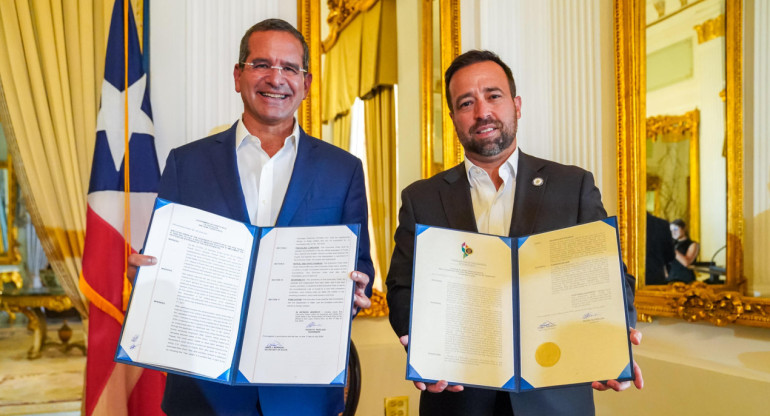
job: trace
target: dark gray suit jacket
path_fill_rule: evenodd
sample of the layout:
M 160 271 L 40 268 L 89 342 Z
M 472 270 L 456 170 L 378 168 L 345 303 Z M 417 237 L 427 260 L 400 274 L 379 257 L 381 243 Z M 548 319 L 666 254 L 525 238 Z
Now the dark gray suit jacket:
M 399 215 L 399 225 L 395 234 L 395 247 L 386 283 L 391 326 L 399 337 L 408 334 L 409 324 L 415 223 L 477 232 L 469 184 L 463 162 L 455 167 L 427 179 L 415 182 L 402 191 L 402 205 Z M 574 166 L 568 166 L 537 158 L 520 152 L 516 181 L 515 199 L 509 236 L 518 237 L 552 230 L 606 218 L 607 214 L 602 204 L 601 196 L 591 173 Z M 594 415 L 593 393 L 589 384 L 575 387 L 548 389 L 510 395 L 515 415 Z M 481 414 L 474 402 L 482 400 L 485 393 L 495 394 L 494 391 L 466 388 L 464 392 L 435 394 L 423 392 L 421 398 L 421 414 L 435 415 L 464 414 Z M 628 312 L 631 325 L 635 325 L 635 311 L 633 305 L 634 277 L 626 274 L 626 291 L 629 305 Z M 543 179 L 539 187 L 534 184 L 535 177 Z

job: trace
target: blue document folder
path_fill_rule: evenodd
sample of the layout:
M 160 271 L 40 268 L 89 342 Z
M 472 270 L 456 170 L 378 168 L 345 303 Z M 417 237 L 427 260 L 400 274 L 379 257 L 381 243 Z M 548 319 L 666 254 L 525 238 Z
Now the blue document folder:
M 309 227 L 258 227 L 157 198 L 143 253 L 158 258 L 158 264 L 138 269 L 115 358 L 118 362 L 226 384 L 324 386 L 342 386 L 346 384 L 354 284 L 348 275 L 355 269 L 360 228 L 358 224 Z
M 611 379 L 630 381 L 633 377 L 633 362 L 630 342 L 624 267 L 621 258 L 616 216 L 603 220 L 519 238 L 503 237 L 416 224 L 409 342 L 406 379 L 430 383 L 445 380 L 452 384 L 516 392 L 583 384 Z

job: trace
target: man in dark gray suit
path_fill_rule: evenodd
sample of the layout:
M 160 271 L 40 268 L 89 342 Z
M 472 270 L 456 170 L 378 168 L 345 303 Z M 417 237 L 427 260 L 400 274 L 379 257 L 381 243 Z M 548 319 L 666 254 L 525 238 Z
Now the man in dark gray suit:
M 521 97 L 516 96 L 515 84 L 509 67 L 493 52 L 472 50 L 453 60 L 445 75 L 447 99 L 455 129 L 465 152 L 465 162 L 427 179 L 418 181 L 404 189 L 398 227 L 394 236 L 396 244 L 386 282 L 391 325 L 403 344 L 408 346 L 408 339 L 415 223 L 498 235 L 521 236 L 552 230 L 605 218 L 606 212 L 591 173 L 574 166 L 566 166 L 527 155 L 516 147 L 517 122 L 521 115 Z M 434 384 L 415 382 L 415 386 L 421 390 L 420 415 L 593 415 L 594 411 L 592 387 L 598 390 L 612 389 L 619 391 L 628 387 L 631 383 L 612 380 L 607 382 L 521 393 L 512 393 L 451 385 L 442 380 Z M 634 277 L 626 275 L 629 320 L 635 325 L 635 311 L 633 305 Z M 640 368 L 634 364 L 635 386 L 640 389 L 643 384 Z M 638 344 L 642 334 L 632 329 L 630 335 L 632 343 Z

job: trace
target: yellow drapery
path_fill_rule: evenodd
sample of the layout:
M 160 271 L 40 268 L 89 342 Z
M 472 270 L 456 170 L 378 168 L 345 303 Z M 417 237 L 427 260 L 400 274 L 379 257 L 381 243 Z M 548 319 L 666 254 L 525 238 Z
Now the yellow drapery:
M 352 115 L 350 111 L 337 115 L 332 122 L 332 134 L 333 132 L 332 143 L 336 146 L 348 150 L 350 149 L 350 141 L 351 129 Z
M 324 109 L 323 122 L 334 120 L 334 142 L 339 146 L 349 150 L 350 121 L 350 109 L 356 97 L 364 99 L 365 117 L 367 180 L 371 221 L 373 226 L 372 245 L 375 251 L 375 270 L 380 277 L 386 270 L 393 246 L 392 241 L 396 218 L 396 162 L 395 158 L 396 136 L 394 86 L 397 82 L 396 17 L 396 0 L 379 0 L 368 10 L 362 12 L 340 33 L 334 46 L 327 52 L 323 83 Z M 338 121 L 343 113 L 348 120 L 346 130 L 338 134 L 347 134 L 347 145 L 337 134 Z
M 339 115 L 348 114 L 355 98 L 359 96 L 359 87 L 361 72 L 361 43 L 363 16 L 359 15 L 349 25 L 345 30 L 341 32 L 333 48 L 326 53 L 324 76 L 322 84 L 323 112 L 322 118 L 324 123 L 335 120 Z
M 0 120 L 4 128 L 26 205 L 49 260 L 62 286 L 82 316 L 87 317 L 86 300 L 78 288 L 85 227 L 86 199 L 94 142 L 100 87 L 103 76 L 103 65 L 113 0 L 82 1 L 72 0 L 2 0 L 0 4 L 0 84 Z
M 364 101 L 368 182 L 370 198 L 370 209 L 373 225 L 373 239 L 378 243 L 374 246 L 381 273 L 386 271 L 393 248 L 393 237 L 396 225 L 396 179 L 395 175 L 396 159 L 395 103 L 394 90 L 393 86 L 382 86 L 371 98 Z

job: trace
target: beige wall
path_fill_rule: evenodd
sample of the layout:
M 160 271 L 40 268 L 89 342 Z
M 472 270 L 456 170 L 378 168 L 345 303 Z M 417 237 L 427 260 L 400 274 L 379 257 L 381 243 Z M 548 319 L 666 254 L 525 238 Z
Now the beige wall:
M 698 415 L 765 415 L 769 413 L 767 401 L 770 390 L 770 330 L 738 326 L 718 327 L 703 323 L 690 323 L 680 320 L 664 318 L 649 324 L 642 323 L 637 326 L 644 334 L 642 345 L 634 348 L 635 358 L 644 371 L 645 387 L 642 391 L 631 390 L 620 393 L 608 392 L 595 392 L 597 415 Z
M 746 416 L 767 414 L 767 398 L 770 391 L 770 330 L 737 326 L 723 328 L 701 323 L 687 323 L 680 320 L 664 318 L 651 323 L 641 323 L 637 326 L 644 334 L 642 345 L 634 348 L 634 356 L 644 372 L 645 386 L 640 392 L 632 388 L 624 392 L 594 392 L 597 415 L 676 415 L 680 416 L 729 415 L 738 414 Z M 405 364 L 406 354 L 393 333 L 386 318 L 357 318 L 353 324 L 353 336 L 362 364 L 362 390 L 357 415 L 383 415 L 385 397 L 409 396 L 409 415 L 418 415 L 419 393 L 411 382 L 405 381 Z
M 409 414 L 414 416 L 418 415 L 419 392 L 414 386 L 412 382 L 405 379 L 406 369 L 406 353 L 391 328 L 387 317 L 383 318 L 358 318 L 353 321 L 352 338 L 358 352 L 362 369 L 362 390 L 356 414 L 366 416 L 384 414 L 384 400 L 388 397 L 409 396 Z

